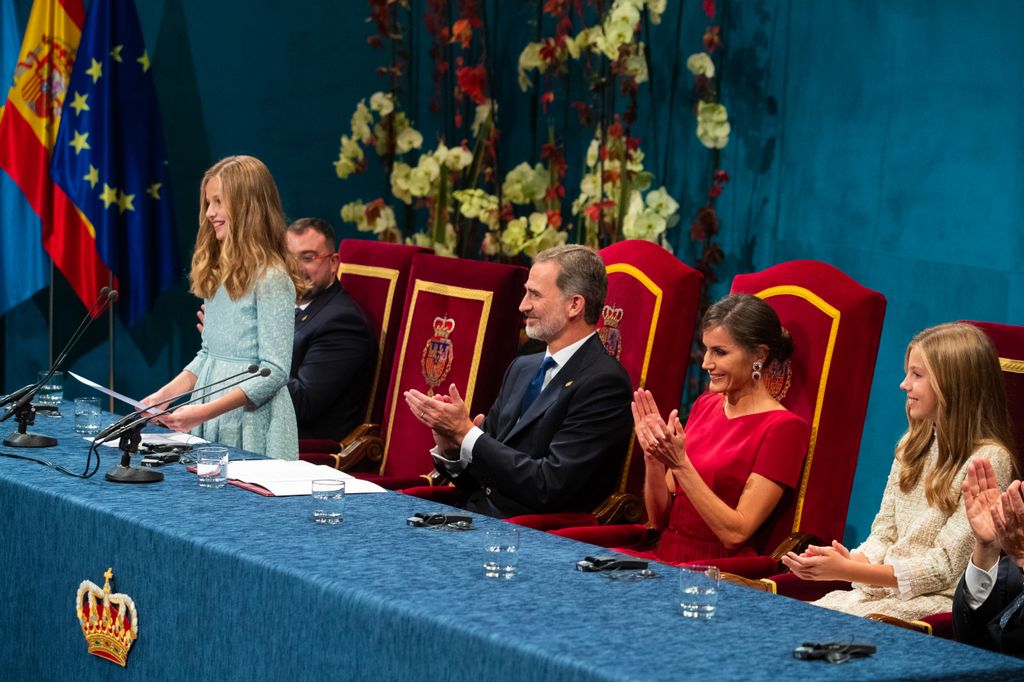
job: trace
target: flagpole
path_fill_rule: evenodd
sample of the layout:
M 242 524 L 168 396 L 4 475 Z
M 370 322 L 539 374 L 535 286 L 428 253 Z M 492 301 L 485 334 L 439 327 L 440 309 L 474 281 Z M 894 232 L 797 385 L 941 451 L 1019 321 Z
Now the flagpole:
M 108 365 L 109 369 L 108 384 L 108 388 L 113 391 L 114 389 L 114 304 L 108 305 Z M 114 398 L 110 395 L 108 408 L 110 412 L 114 412 Z M 113 291 L 114 285 L 112 272 L 108 277 L 108 285 Z
M 53 342 L 54 332 L 53 328 L 54 322 L 54 265 L 52 260 L 50 260 L 49 290 L 48 299 L 48 361 L 47 366 L 52 366 L 53 360 Z

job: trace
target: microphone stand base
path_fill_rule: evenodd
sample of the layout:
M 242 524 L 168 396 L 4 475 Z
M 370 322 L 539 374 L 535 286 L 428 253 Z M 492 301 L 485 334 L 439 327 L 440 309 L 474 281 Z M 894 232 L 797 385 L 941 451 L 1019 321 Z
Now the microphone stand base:
M 165 478 L 163 473 L 149 469 L 119 465 L 106 473 L 105 478 L 108 481 L 118 483 L 152 483 L 161 481 Z
M 37 448 L 52 447 L 57 445 L 57 439 L 44 435 L 32 433 L 22 433 L 17 431 L 12 433 L 3 441 L 5 446 L 11 447 L 30 448 Z

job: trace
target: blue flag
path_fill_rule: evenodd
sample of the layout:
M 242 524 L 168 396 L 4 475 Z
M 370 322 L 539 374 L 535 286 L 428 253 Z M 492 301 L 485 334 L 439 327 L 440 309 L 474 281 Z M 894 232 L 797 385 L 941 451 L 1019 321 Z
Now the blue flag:
M 144 317 L 159 293 L 179 280 L 181 272 L 174 225 L 167 158 L 154 81 L 133 0 L 94 0 L 90 5 L 66 95 L 59 133 L 53 152 L 51 175 L 94 228 L 97 252 L 118 280 L 121 295 L 118 310 L 129 325 Z
M 44 251 L 42 242 L 41 221 L 16 183 L 4 172 L 0 170 L 0 316 L 47 285 L 49 276 L 49 260 Z M 1 96 L 5 100 L 16 66 L 21 46 L 13 0 L 0 0 L 0 76 L 3 87 Z

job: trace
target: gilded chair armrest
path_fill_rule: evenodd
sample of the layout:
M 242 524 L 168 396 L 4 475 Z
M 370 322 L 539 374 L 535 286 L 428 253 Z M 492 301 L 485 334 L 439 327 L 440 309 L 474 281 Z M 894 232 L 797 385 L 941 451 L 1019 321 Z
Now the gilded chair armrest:
M 376 424 L 362 424 L 354 430 L 340 442 L 340 451 L 335 455 L 338 463 L 335 468 L 348 472 L 361 468 L 376 468 L 382 459 L 384 450 L 384 442 L 380 435 L 380 426 Z
M 733 584 L 742 586 L 776 595 L 776 586 L 775 582 L 767 578 L 761 579 L 751 579 L 738 575 L 726 572 L 721 572 L 721 580 Z
M 770 556 L 778 562 L 781 562 L 782 557 L 791 551 L 797 554 L 801 554 L 806 550 L 809 545 L 824 545 L 825 543 L 818 537 L 810 534 L 795 532 L 792 533 L 782 541 Z M 780 571 L 785 570 L 780 564 Z
M 630 493 L 617 492 L 609 496 L 593 513 L 600 525 L 621 524 L 636 524 L 642 521 L 644 513 L 643 501 L 637 496 Z
M 920 620 L 910 621 L 905 620 L 889 615 L 877 613 L 866 614 L 865 617 L 872 620 L 889 624 L 906 629 L 929 635 L 933 635 L 933 629 L 931 624 Z

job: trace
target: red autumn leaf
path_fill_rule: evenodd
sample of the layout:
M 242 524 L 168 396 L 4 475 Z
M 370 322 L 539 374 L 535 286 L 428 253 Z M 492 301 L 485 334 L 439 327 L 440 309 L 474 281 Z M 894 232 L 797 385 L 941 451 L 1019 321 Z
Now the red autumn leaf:
M 545 192 L 545 199 L 550 201 L 564 199 L 565 191 L 564 186 L 557 184 L 549 187 Z
M 722 42 L 720 34 L 720 30 L 718 26 L 710 26 L 703 35 L 703 44 L 707 52 L 710 53 L 714 52 L 719 46 L 720 48 Z
M 552 91 L 548 91 L 543 93 L 541 97 L 542 108 L 544 113 L 547 114 L 547 108 L 548 104 L 554 101 L 555 97 L 554 93 Z
M 562 50 L 564 45 L 564 36 L 560 36 L 555 38 L 546 38 L 542 43 L 539 52 L 540 57 L 549 67 L 557 64 L 559 58 L 559 54 Z
M 477 104 L 483 104 L 487 99 L 485 93 L 487 82 L 487 73 L 483 63 L 474 67 L 462 67 L 457 70 L 457 79 L 459 87 Z
M 707 207 L 699 209 L 691 225 L 691 239 L 695 241 L 702 241 L 718 232 L 719 225 L 717 215 L 714 209 Z
M 365 206 L 364 213 L 368 222 L 372 223 L 377 220 L 381 211 L 384 207 L 384 203 L 383 199 L 376 199 Z
M 601 210 L 613 208 L 615 204 L 612 200 L 605 200 L 598 202 L 594 202 L 583 211 L 588 219 L 593 222 L 598 222 L 600 219 Z
M 469 49 L 472 39 L 473 29 L 470 21 L 466 19 L 459 19 L 454 24 L 452 28 L 452 43 L 460 42 L 462 49 Z

